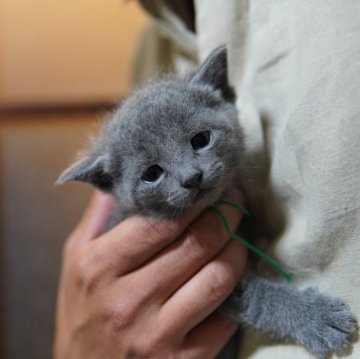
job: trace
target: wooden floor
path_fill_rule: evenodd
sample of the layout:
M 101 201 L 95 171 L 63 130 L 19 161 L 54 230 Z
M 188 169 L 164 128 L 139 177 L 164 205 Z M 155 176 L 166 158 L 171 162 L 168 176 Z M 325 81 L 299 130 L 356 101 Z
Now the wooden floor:
M 99 113 L 90 111 L 58 112 L 41 112 L 2 115 L 0 119 L 0 241 L 1 267 L 1 335 L 3 339 L 1 359 L 47 359 L 51 357 L 51 351 L 54 321 L 53 321 L 62 245 L 66 237 L 77 222 L 92 190 L 87 186 L 80 184 L 70 184 L 62 187 L 54 186 L 54 182 L 64 168 L 70 164 L 76 152 L 87 144 L 89 135 L 95 131 L 102 117 Z

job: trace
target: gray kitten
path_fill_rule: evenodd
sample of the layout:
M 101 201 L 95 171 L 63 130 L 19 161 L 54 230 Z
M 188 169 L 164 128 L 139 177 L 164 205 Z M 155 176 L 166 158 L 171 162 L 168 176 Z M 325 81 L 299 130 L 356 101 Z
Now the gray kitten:
M 239 168 L 245 153 L 244 148 L 243 134 L 238 122 L 234 93 L 227 82 L 227 65 L 226 48 L 222 46 L 213 51 L 195 73 L 183 79 L 169 78 L 150 84 L 130 97 L 116 112 L 86 156 L 66 171 L 59 179 L 59 183 L 75 180 L 88 182 L 102 190 L 113 194 L 118 200 L 118 207 L 113 216 L 112 225 L 135 213 L 158 218 L 179 217 L 195 205 L 210 206 L 223 196 L 226 190 L 237 183 Z M 225 312 L 242 325 L 266 332 L 278 337 L 292 340 L 308 349 L 313 355 L 322 358 L 333 352 L 346 349 L 349 345 L 349 338 L 357 331 L 357 325 L 352 315 L 341 300 L 321 294 L 312 289 L 300 290 L 286 284 L 262 278 L 248 273 L 222 307 Z

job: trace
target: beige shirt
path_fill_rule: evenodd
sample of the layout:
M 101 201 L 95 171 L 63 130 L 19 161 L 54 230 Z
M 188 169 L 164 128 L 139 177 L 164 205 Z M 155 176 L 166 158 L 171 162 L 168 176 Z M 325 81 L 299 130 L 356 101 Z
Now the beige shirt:
M 201 61 L 219 44 L 227 43 L 229 51 L 229 78 L 236 91 L 239 120 L 246 134 L 248 155 L 258 166 L 249 166 L 250 177 L 255 184 L 247 193 L 250 204 L 257 208 L 271 234 L 269 253 L 279 261 L 294 277 L 296 285 L 301 288 L 311 286 L 322 292 L 342 298 L 350 307 L 355 316 L 360 320 L 360 80 L 360 0 L 267 0 L 195 0 L 195 15 L 196 35 L 161 1 L 147 1 L 148 12 L 156 8 L 160 32 L 172 41 L 175 51 L 190 60 L 198 55 Z M 264 359 L 312 358 L 303 348 L 289 344 L 283 344 L 256 333 L 247 333 L 242 341 L 239 358 Z M 357 341 L 349 358 L 360 358 L 360 345 Z

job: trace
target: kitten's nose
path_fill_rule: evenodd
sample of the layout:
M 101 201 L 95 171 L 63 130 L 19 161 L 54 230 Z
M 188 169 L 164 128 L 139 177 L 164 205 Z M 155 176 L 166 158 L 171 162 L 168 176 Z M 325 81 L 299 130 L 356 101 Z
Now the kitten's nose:
M 191 178 L 184 179 L 186 180 L 182 183 L 181 182 L 182 187 L 186 188 L 187 189 L 198 189 L 201 184 L 203 176 L 203 172 L 201 171 L 200 171 L 193 174 L 189 177 Z

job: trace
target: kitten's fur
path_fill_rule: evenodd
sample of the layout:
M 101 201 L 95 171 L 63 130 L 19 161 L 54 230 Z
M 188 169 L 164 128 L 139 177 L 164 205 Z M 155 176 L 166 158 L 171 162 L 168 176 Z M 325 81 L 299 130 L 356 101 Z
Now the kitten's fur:
M 217 201 L 228 188 L 237 183 L 239 168 L 244 154 L 243 135 L 238 123 L 233 91 L 227 83 L 226 50 L 223 46 L 214 50 L 195 73 L 185 79 L 169 78 L 150 84 L 130 97 L 117 111 L 87 155 L 64 173 L 58 182 L 62 183 L 72 180 L 89 182 L 104 191 L 110 192 L 118 199 L 119 205 L 113 219 L 114 224 L 135 213 L 159 218 L 179 216 L 195 205 L 208 206 Z M 334 351 L 342 350 L 349 345 L 348 339 L 356 330 L 356 324 L 351 314 L 341 300 L 321 294 L 311 289 L 300 291 L 288 285 L 248 274 L 223 306 L 224 311 L 242 324 L 284 338 L 290 339 L 305 347 L 317 357 L 324 357 Z M 210 143 L 197 151 L 192 146 L 192 138 L 203 131 L 211 131 Z M 154 164 L 164 169 L 159 179 L 147 183 L 142 177 L 145 171 Z

